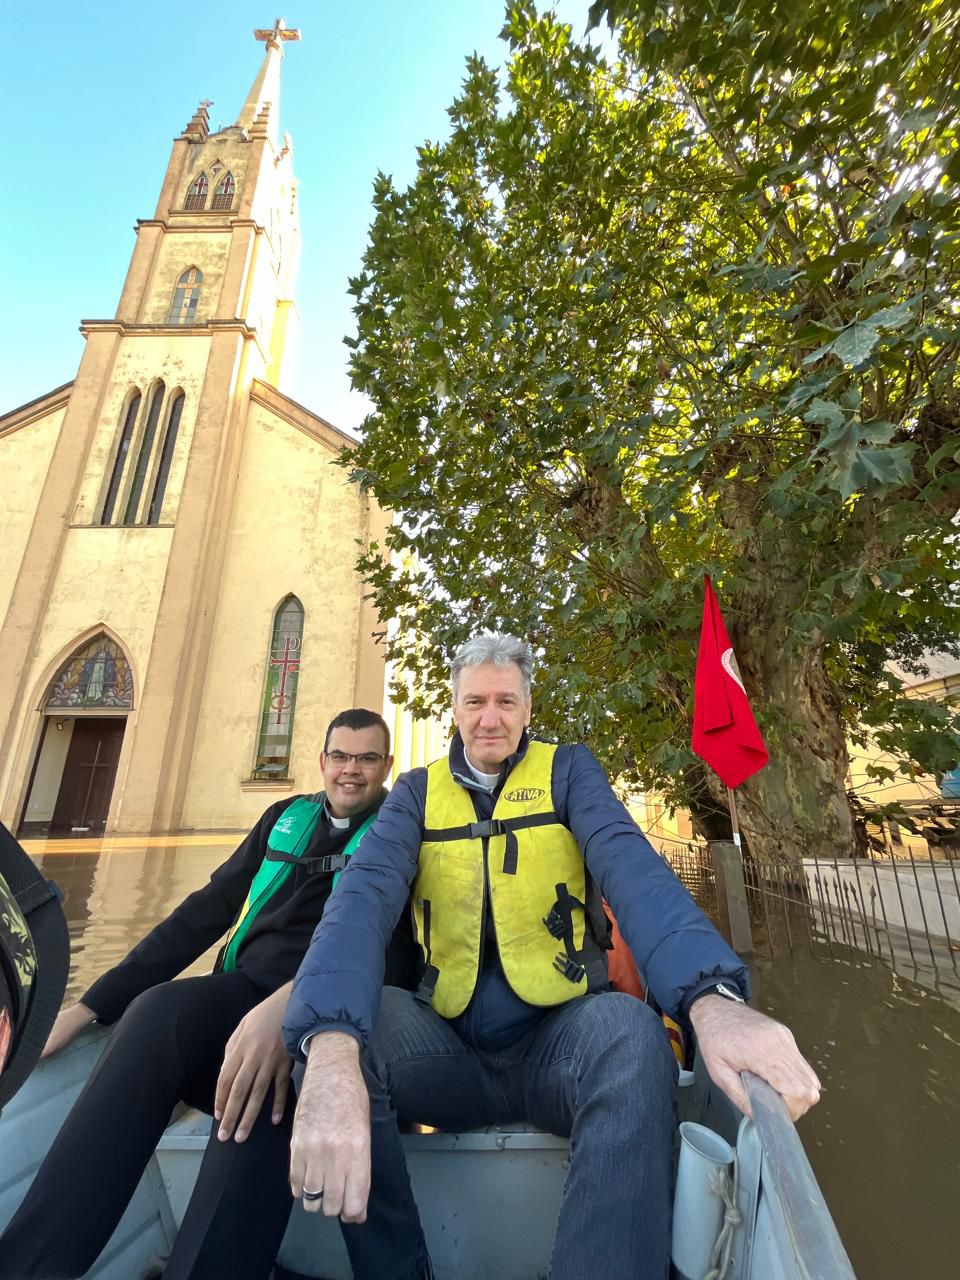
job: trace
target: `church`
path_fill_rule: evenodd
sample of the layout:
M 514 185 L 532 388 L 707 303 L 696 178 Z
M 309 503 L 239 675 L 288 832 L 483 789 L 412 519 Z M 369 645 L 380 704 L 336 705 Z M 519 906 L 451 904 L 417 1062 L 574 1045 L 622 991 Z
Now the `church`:
M 173 145 L 154 214 L 138 221 L 136 243 L 114 318 L 83 320 L 84 352 L 75 379 L 0 417 L 0 469 L 18 480 L 0 490 L 4 550 L 0 571 L 0 820 L 20 834 L 104 834 L 245 828 L 284 794 L 316 790 L 325 725 L 345 706 L 385 709 L 385 666 L 377 635 L 383 628 L 354 570 L 358 542 L 381 541 L 388 518 L 335 461 L 351 438 L 280 391 L 295 346 L 298 315 L 295 299 L 300 237 L 292 145 L 279 128 L 280 75 L 285 43 L 300 36 L 280 21 L 255 35 L 265 46 L 263 61 L 235 123 L 211 134 L 206 103 L 201 105 Z M 420 762 L 432 733 L 386 706 L 388 722 L 400 729 L 402 763 Z

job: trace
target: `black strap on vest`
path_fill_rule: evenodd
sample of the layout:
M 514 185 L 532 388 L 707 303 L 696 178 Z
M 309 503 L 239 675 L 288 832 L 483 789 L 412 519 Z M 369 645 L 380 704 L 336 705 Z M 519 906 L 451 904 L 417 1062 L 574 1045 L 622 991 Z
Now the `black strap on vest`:
M 555 813 L 549 812 L 510 818 L 494 818 L 457 827 L 441 829 L 425 829 L 422 838 L 424 842 L 439 843 L 470 839 L 488 839 L 492 837 L 506 836 L 506 844 L 502 869 L 504 874 L 515 875 L 518 867 L 519 845 L 514 833 L 519 830 L 552 825 L 561 825 Z
M 470 839 L 481 839 L 504 835 L 517 830 L 549 825 L 562 825 L 554 812 L 507 818 L 494 818 L 481 822 L 466 824 L 462 826 L 442 829 L 425 829 L 421 841 L 431 843 Z
M 329 854 L 310 857 L 304 857 L 293 854 L 288 854 L 270 849 L 265 856 L 265 861 L 287 863 L 293 863 L 304 868 L 307 874 L 314 874 L 334 872 L 344 869 L 348 865 L 349 859 L 342 853 Z
M 425 1006 L 431 1003 L 439 976 L 439 969 L 431 963 L 432 952 L 430 939 L 431 925 L 431 903 L 429 899 L 422 899 L 420 903 L 423 917 L 423 948 L 427 964 L 414 998 L 417 1002 Z
M 549 933 L 559 941 L 563 942 L 565 950 L 554 958 L 554 968 L 571 982 L 577 985 L 586 975 L 588 982 L 588 990 L 593 991 L 608 989 L 607 967 L 601 950 L 608 942 L 609 925 L 601 941 L 592 936 L 593 915 L 588 905 L 569 893 L 566 883 L 558 883 L 556 887 L 557 898 L 543 922 Z M 579 950 L 575 947 L 572 914 L 574 907 L 584 912 L 586 924 L 583 948 Z

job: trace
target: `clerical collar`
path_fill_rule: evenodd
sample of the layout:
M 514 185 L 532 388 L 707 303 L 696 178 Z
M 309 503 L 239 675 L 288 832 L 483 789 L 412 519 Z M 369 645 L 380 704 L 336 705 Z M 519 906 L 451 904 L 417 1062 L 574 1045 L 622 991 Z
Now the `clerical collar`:
M 465 748 L 464 749 L 464 758 L 467 765 L 480 784 L 487 790 L 491 792 L 494 791 L 500 780 L 500 770 L 492 774 L 483 772 L 476 767 L 470 760 Z
M 338 830 L 345 830 L 349 829 L 351 821 L 349 817 L 342 818 L 336 817 L 328 811 L 326 815 L 332 827 Z

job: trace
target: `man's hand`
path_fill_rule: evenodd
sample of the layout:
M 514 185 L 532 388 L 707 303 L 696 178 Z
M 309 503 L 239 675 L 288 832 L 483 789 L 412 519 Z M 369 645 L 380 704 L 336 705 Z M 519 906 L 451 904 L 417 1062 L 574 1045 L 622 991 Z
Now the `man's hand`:
M 258 1115 L 271 1082 L 273 1087 L 272 1124 L 279 1124 L 284 1114 L 289 1083 L 291 1060 L 283 1043 L 281 1032 L 285 1009 L 292 985 L 292 981 L 260 1003 L 243 1018 L 227 1043 L 215 1093 L 214 1116 L 220 1122 L 217 1138 L 227 1142 L 234 1134 L 237 1142 L 243 1142 L 249 1134 Z
M 40 1056 L 41 1061 L 64 1049 L 84 1030 L 96 1020 L 96 1013 L 80 1002 L 60 1009 Z
M 350 1035 L 333 1031 L 316 1034 L 309 1040 L 307 1065 L 296 1112 L 291 1145 L 290 1185 L 294 1198 L 304 1197 L 304 1209 L 358 1224 L 366 1219 L 371 1173 L 369 1099 L 359 1064 L 359 1043 Z M 309 1199 L 303 1193 L 314 1193 Z
M 747 1069 L 765 1080 L 781 1094 L 793 1120 L 797 1120 L 819 1101 L 820 1083 L 812 1068 L 800 1053 L 792 1033 L 786 1026 L 754 1010 L 716 995 L 705 995 L 696 1000 L 690 1008 L 690 1018 L 704 1062 L 711 1078 L 748 1117 L 752 1112 L 739 1074 Z

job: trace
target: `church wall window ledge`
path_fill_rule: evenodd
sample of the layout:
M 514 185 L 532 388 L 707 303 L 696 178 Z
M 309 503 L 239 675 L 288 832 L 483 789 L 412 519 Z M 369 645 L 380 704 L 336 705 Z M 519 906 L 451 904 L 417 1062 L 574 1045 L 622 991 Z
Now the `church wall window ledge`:
M 291 778 L 271 780 L 252 778 L 241 779 L 240 788 L 241 792 L 259 792 L 272 791 L 289 792 L 294 790 L 296 784 L 295 779 Z

